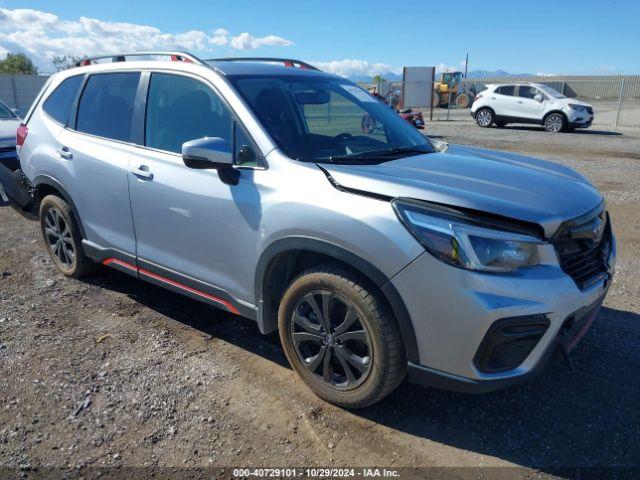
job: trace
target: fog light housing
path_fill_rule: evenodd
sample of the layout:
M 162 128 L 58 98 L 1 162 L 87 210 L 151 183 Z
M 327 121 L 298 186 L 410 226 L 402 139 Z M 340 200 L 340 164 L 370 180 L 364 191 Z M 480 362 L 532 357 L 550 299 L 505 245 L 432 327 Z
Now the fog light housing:
M 520 366 L 542 337 L 549 326 L 549 319 L 544 315 L 532 315 L 534 316 L 511 317 L 498 320 L 492 324 L 482 341 L 474 358 L 474 364 L 481 373 L 496 373 L 511 370 Z

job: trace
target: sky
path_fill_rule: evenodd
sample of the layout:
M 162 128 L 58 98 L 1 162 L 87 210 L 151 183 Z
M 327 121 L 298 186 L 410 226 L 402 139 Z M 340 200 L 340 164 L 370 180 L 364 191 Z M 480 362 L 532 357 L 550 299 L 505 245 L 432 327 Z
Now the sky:
M 640 74 L 640 0 L 473 1 L 459 0 L 448 3 L 440 1 L 317 0 L 207 0 L 112 0 L 0 1 L 0 57 L 9 52 L 23 52 L 30 56 L 43 72 L 55 71 L 50 58 L 59 55 L 95 55 L 127 51 L 183 49 L 202 57 L 229 56 L 274 56 L 296 58 L 313 63 L 326 70 L 346 76 L 400 73 L 403 66 L 438 66 L 439 70 L 463 68 L 464 57 L 469 53 L 469 70 L 504 70 L 514 73 L 552 74 Z

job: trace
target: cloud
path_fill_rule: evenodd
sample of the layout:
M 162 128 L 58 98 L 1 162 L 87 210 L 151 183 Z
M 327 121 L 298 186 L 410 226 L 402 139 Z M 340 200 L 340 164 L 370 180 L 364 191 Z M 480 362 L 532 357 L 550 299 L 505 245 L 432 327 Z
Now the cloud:
M 291 41 L 275 35 L 269 35 L 265 37 L 256 37 L 246 32 L 230 38 L 230 45 L 234 48 L 240 50 L 250 50 L 265 46 L 290 46 L 294 44 Z
M 155 27 L 130 23 L 105 21 L 80 16 L 77 20 L 62 20 L 54 14 L 32 9 L 0 9 L 0 55 L 4 56 L 9 52 L 21 52 L 29 55 L 43 71 L 53 71 L 52 57 L 65 55 L 80 56 L 151 50 L 175 50 L 206 51 L 212 48 L 226 46 L 238 50 L 256 49 L 265 46 L 291 46 L 293 41 L 274 35 L 259 37 L 246 32 L 235 36 L 223 28 L 217 28 L 208 33 L 198 30 L 174 33 L 164 32 Z
M 366 60 L 348 59 L 340 60 L 325 62 L 312 62 L 312 64 L 325 71 L 345 77 L 356 76 L 368 76 L 381 75 L 389 73 L 401 73 L 402 69 L 383 63 L 372 63 Z

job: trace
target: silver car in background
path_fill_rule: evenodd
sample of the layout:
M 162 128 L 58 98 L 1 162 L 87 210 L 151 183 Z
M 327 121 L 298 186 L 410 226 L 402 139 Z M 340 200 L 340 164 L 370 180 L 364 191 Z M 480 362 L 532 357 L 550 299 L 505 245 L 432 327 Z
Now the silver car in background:
M 21 167 L 15 188 L 30 193 L 18 206 L 39 219 L 47 249 L 62 274 L 73 277 L 91 274 L 99 263 L 255 321 L 263 334 L 278 330 L 286 356 L 297 373 L 318 396 L 341 407 L 365 407 L 385 397 L 405 378 L 426 385 L 466 392 L 483 392 L 519 383 L 537 373 L 558 349 L 568 353 L 590 326 L 611 282 L 615 260 L 615 240 L 603 196 L 579 173 L 549 161 L 429 140 L 357 85 L 298 61 L 285 59 L 219 59 L 205 62 L 183 52 L 160 52 L 151 60 L 140 60 L 140 54 L 115 56 L 113 64 L 91 59 L 50 79 L 17 132 Z M 374 119 L 376 127 L 363 132 L 363 116 Z

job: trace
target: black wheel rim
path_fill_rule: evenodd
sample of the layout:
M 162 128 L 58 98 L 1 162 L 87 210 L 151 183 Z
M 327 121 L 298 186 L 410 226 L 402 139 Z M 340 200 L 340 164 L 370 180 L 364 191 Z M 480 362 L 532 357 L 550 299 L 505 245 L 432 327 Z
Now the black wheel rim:
M 304 367 L 317 377 L 319 381 L 332 388 L 340 390 L 351 390 L 357 388 L 366 380 L 372 366 L 372 352 L 370 336 L 366 326 L 359 316 L 354 306 L 336 293 L 324 290 L 320 290 L 304 295 L 297 304 L 292 316 L 291 329 L 291 336 L 298 357 Z
M 66 268 L 70 268 L 73 264 L 76 255 L 71 232 L 68 224 L 61 212 L 56 208 L 49 208 L 45 215 L 45 224 L 44 228 L 45 238 L 54 257 L 60 264 Z

